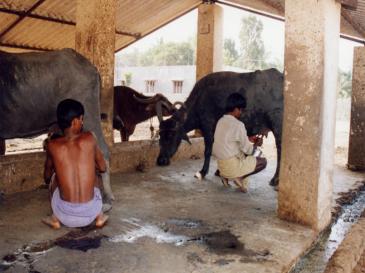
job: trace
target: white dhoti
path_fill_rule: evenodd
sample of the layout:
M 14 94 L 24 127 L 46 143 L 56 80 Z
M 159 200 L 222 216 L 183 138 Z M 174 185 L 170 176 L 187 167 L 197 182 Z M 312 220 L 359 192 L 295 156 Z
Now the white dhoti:
M 250 155 L 246 157 L 243 153 L 235 156 L 231 158 L 223 160 L 217 160 L 218 168 L 220 172 L 220 175 L 226 178 L 231 179 L 238 178 L 247 175 L 255 171 L 256 165 L 256 157 Z

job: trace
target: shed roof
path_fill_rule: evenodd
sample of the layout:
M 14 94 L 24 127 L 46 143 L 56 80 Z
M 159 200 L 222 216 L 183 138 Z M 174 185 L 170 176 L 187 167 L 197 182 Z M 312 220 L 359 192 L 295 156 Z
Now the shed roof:
M 8 51 L 47 50 L 53 50 L 67 47 L 75 48 L 76 0 L 2 0 L 0 4 L 0 49 Z M 203 2 L 208 0 L 146 0 L 142 1 L 128 0 L 117 0 L 116 35 L 115 50 L 117 51 L 125 47 L 179 17 L 194 9 Z M 341 13 L 341 33 L 346 36 L 365 41 L 365 0 L 358 0 L 356 11 L 343 6 Z M 275 17 L 280 20 L 284 19 L 284 0 L 216 0 L 212 2 L 230 5 Z

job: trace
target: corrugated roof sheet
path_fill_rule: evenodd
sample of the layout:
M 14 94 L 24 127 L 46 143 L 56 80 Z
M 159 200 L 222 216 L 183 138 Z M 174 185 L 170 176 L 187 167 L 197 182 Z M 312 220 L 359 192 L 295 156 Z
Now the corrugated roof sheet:
M 12 51 L 16 51 L 30 49 L 49 50 L 67 47 L 74 48 L 74 42 L 76 18 L 76 0 L 2 0 L 0 4 L 0 46 L 2 50 L 13 46 Z M 116 51 L 127 46 L 137 40 L 198 6 L 203 0 L 146 0 L 142 1 L 130 0 L 118 0 L 116 15 L 116 42 L 115 47 Z M 365 0 L 358 0 L 357 10 L 342 8 L 341 33 L 359 38 L 365 39 Z M 284 17 L 284 0 L 224 0 L 218 1 L 241 6 Z M 30 10 L 32 11 L 24 17 L 25 13 Z M 19 21 L 16 25 L 12 26 L 17 20 Z

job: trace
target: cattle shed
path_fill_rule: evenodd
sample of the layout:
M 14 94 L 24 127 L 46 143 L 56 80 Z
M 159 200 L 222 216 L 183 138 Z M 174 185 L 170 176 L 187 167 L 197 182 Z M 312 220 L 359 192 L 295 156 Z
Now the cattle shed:
M 277 199 L 277 215 L 281 219 L 308 227 L 312 232 L 299 255 L 308 249 L 315 236 L 328 227 L 331 222 L 334 164 L 334 145 L 335 115 L 338 56 L 338 41 L 340 37 L 365 44 L 365 0 L 203 0 L 149 0 L 143 1 L 121 0 L 11 0 L 0 1 L 0 50 L 11 52 L 46 51 L 68 48 L 72 48 L 85 56 L 98 68 L 102 78 L 101 109 L 107 118 L 102 121 L 103 132 L 112 154 L 111 163 L 111 172 L 131 171 L 142 160 L 154 165 L 158 149 L 156 144 L 148 141 L 114 144 L 112 123 L 114 54 L 138 40 L 194 9 L 198 9 L 197 57 L 196 80 L 210 73 L 221 70 L 222 64 L 222 5 L 231 6 L 285 22 L 284 117 L 281 159 L 280 183 Z M 349 145 L 348 168 L 354 171 L 365 171 L 365 46 L 359 46 L 354 52 L 351 118 Z M 7 193 L 30 190 L 41 184 L 42 170 L 44 159 L 43 152 L 23 155 L 0 156 L 1 190 Z M 204 144 L 201 139 L 195 139 L 192 148 L 185 144 L 181 146 L 175 159 L 185 159 L 202 154 Z M 296 259 L 293 258 L 280 272 L 287 272 Z M 364 255 L 364 247 L 360 252 Z

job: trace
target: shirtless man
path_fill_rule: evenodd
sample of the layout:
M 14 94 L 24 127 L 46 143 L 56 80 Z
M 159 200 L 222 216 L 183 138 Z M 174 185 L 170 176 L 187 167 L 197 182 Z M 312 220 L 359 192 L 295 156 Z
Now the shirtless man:
M 49 187 L 50 191 L 51 205 L 53 213 L 51 217 L 42 219 L 42 222 L 55 229 L 59 229 L 62 224 L 69 227 L 81 227 L 89 225 L 96 219 L 96 227 L 102 227 L 109 217 L 102 213 L 102 199 L 100 191 L 97 186 L 98 182 L 96 171 L 102 172 L 106 172 L 106 164 L 102 153 L 98 146 L 94 135 L 90 132 L 82 132 L 83 123 L 84 109 L 80 102 L 70 99 L 66 99 L 59 103 L 57 110 L 57 116 L 58 124 L 64 135 L 50 140 L 47 144 L 47 159 L 46 159 L 44 176 L 46 183 L 50 183 Z

